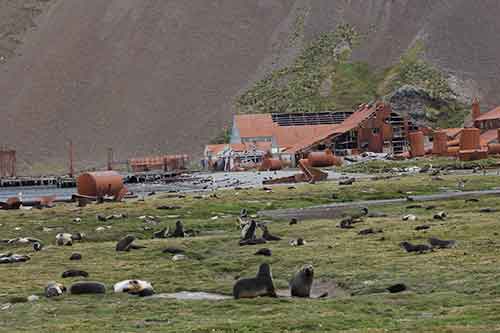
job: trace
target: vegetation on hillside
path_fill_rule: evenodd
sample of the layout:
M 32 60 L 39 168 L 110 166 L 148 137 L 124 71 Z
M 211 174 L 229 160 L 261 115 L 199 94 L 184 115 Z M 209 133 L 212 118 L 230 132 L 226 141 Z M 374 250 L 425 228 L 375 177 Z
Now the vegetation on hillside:
M 401 57 L 400 61 L 390 68 L 383 70 L 375 70 L 366 63 L 350 61 L 352 50 L 363 42 L 364 37 L 352 25 L 339 25 L 335 31 L 322 34 L 306 46 L 293 65 L 272 72 L 240 96 L 236 102 L 238 112 L 245 113 L 316 112 L 325 111 L 339 111 L 352 110 L 359 104 L 388 96 L 401 87 L 409 85 L 422 89 L 430 98 L 425 107 L 425 121 L 439 127 L 454 127 L 462 125 L 468 111 L 468 106 L 459 103 L 444 74 L 437 68 L 424 59 L 424 48 L 422 43 L 418 42 Z

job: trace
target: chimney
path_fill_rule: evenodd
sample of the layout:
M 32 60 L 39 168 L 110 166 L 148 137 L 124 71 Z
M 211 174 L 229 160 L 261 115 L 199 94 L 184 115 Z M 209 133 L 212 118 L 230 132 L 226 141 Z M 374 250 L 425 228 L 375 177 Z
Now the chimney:
M 472 107 L 472 120 L 475 121 L 481 114 L 479 100 L 476 96 L 473 100 Z

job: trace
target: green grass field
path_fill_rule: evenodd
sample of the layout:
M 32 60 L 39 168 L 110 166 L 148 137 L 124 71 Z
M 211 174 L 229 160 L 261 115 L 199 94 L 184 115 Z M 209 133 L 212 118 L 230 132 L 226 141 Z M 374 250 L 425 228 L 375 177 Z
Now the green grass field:
M 69 285 L 78 279 L 61 279 L 61 273 L 68 269 L 81 269 L 90 273 L 89 279 L 107 284 L 108 293 L 101 296 L 83 296 L 69 295 L 27 303 L 16 303 L 6 310 L 0 310 L 0 332 L 324 332 L 341 331 L 358 332 L 407 331 L 424 332 L 500 332 L 500 226 L 498 221 L 500 213 L 479 213 L 480 207 L 499 207 L 500 197 L 482 197 L 479 202 L 466 202 L 462 199 L 428 203 L 436 206 L 435 210 L 407 209 L 405 204 L 370 208 L 389 214 L 382 218 L 367 218 L 353 229 L 336 229 L 338 220 L 309 220 L 290 226 L 287 221 L 271 221 L 270 231 L 284 238 L 261 246 L 238 247 L 239 232 L 236 218 L 241 208 L 249 208 L 251 215 L 263 209 L 302 207 L 335 202 L 402 197 L 407 193 L 426 194 L 455 189 L 458 179 L 467 179 L 466 190 L 491 189 L 500 185 L 497 176 L 443 176 L 443 181 L 434 181 L 427 174 L 374 181 L 362 180 L 349 187 L 339 187 L 335 181 L 311 185 L 297 185 L 296 189 L 274 186 L 272 194 L 261 190 L 219 191 L 216 196 L 175 198 L 162 193 L 143 202 L 111 203 L 80 208 L 67 204 L 51 209 L 26 211 L 0 211 L 1 238 L 32 236 L 44 240 L 47 249 L 36 253 L 28 246 L 9 247 L 0 244 L 0 251 L 31 255 L 32 259 L 25 263 L 0 265 L 0 308 L 17 296 L 42 295 L 46 282 L 54 280 Z M 129 295 L 112 293 L 112 285 L 120 280 L 137 278 L 153 282 L 157 294 L 184 291 L 200 291 L 230 294 L 236 277 L 254 276 L 261 262 L 270 262 L 276 289 L 286 289 L 291 275 L 306 262 L 315 266 L 315 280 L 336 286 L 332 298 L 324 299 L 259 298 L 251 300 L 191 301 L 139 298 Z M 140 215 L 158 215 L 160 223 L 152 228 L 157 231 L 163 226 L 173 226 L 178 217 L 187 227 L 199 230 L 201 235 L 192 238 L 153 240 Z M 424 244 L 429 236 L 458 240 L 457 247 L 419 255 L 406 253 L 397 245 L 403 240 Z M 54 246 L 55 234 L 62 231 L 87 233 L 87 239 L 70 247 Z M 114 249 L 117 240 L 127 234 L 135 234 L 139 239 L 135 242 L 148 248 L 119 254 Z M 169 246 L 186 248 L 188 260 L 175 262 L 161 250 Z M 128 219 L 97 222 L 96 213 L 128 213 Z M 396 283 L 405 283 L 410 290 L 399 294 L 389 294 L 384 288 Z M 384 233 L 362 236 L 356 232 L 369 227 L 382 229 Z M 308 243 L 301 247 L 290 247 L 288 240 L 302 236 Z M 266 246 L 274 252 L 271 257 L 254 256 L 254 251 Z M 445 209 L 450 215 L 444 222 L 432 219 L 433 213 Z M 409 212 L 416 214 L 418 221 L 404 223 L 400 217 Z M 181 206 L 179 210 L 164 211 L 155 208 L 164 204 Z M 72 252 L 81 252 L 82 261 L 69 261 Z M 415 226 L 427 223 L 431 228 L 425 231 L 414 231 Z M 95 228 L 107 225 L 112 227 L 98 233 Z M 82 217 L 82 223 L 73 223 L 74 217 Z

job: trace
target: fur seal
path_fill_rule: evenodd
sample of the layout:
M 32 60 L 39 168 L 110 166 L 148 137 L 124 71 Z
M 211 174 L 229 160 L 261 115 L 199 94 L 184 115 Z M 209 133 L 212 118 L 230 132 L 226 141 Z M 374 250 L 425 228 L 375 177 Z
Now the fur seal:
M 105 285 L 99 282 L 89 282 L 83 281 L 85 282 L 77 282 L 70 286 L 70 293 L 75 295 L 82 294 L 104 294 L 106 291 Z
M 448 216 L 446 212 L 442 211 L 434 215 L 434 219 L 441 220 L 445 220 L 447 217 Z
M 176 222 L 175 229 L 171 237 L 178 238 L 185 237 L 184 228 L 183 224 L 180 220 Z
M 302 267 L 297 273 L 295 273 L 290 282 L 291 296 L 294 297 L 310 297 L 311 286 L 312 286 L 314 275 L 314 269 L 312 265 L 308 264 Z
M 399 283 L 388 287 L 387 290 L 391 293 L 398 293 L 407 290 L 407 286 L 405 284 Z
M 4 264 L 21 262 L 25 262 L 31 259 L 30 258 L 30 257 L 26 255 L 22 255 L 10 253 L 5 253 L 7 254 L 0 254 L 0 264 Z
M 272 255 L 272 251 L 270 249 L 266 248 L 261 248 L 263 249 L 259 249 L 257 252 L 256 251 L 254 255 L 272 256 L 270 255 Z
M 141 297 L 149 296 L 154 295 L 155 292 L 151 283 L 141 280 L 126 280 L 119 282 L 114 285 L 114 292 L 117 293 L 125 292 L 132 295 L 137 295 Z
M 262 238 L 266 240 L 267 241 L 277 241 L 281 240 L 281 237 L 270 234 L 270 233 L 267 226 L 263 224 L 259 224 L 260 227 L 263 232 Z
M 130 251 L 132 243 L 136 239 L 135 236 L 129 235 L 126 236 L 119 240 L 116 246 L 116 251 Z
M 68 233 L 58 233 L 56 236 L 56 244 L 59 246 L 72 246 L 73 243 L 72 234 Z
M 174 254 L 180 254 L 185 253 L 185 250 L 173 247 L 168 247 L 161 252 L 163 253 L 167 253 Z
M 169 230 L 170 229 L 166 227 L 158 231 L 153 233 L 153 238 L 158 239 L 163 239 L 168 237 Z
M 79 253 L 72 253 L 72 254 L 69 259 L 70 260 L 80 260 L 82 259 L 82 255 Z
M 306 244 L 306 241 L 302 238 L 297 238 L 299 239 L 290 240 L 289 244 L 293 246 L 302 246 Z
M 406 214 L 408 215 L 404 215 L 402 218 L 403 221 L 413 221 L 417 220 L 417 216 L 413 214 Z
M 66 287 L 62 284 L 55 282 L 49 282 L 47 286 L 45 288 L 45 296 L 48 297 L 53 297 L 62 295 L 63 293 L 67 291 Z
M 233 288 L 233 295 L 235 299 L 246 298 L 253 298 L 262 296 L 277 297 L 274 287 L 272 279 L 271 270 L 269 264 L 264 263 L 260 265 L 259 270 L 255 278 L 246 278 L 238 280 L 235 284 Z
M 360 230 L 358 233 L 358 235 L 365 235 L 378 233 L 382 233 L 383 231 L 380 229 L 367 228 L 367 229 Z
M 33 242 L 33 250 L 37 252 L 42 250 L 43 248 L 43 244 L 39 242 L 35 242 L 34 244 Z
M 406 241 L 402 242 L 401 241 L 400 246 L 403 247 L 406 251 L 407 252 L 416 252 L 420 254 L 424 253 L 425 252 L 432 251 L 432 248 L 426 245 L 422 244 L 414 245 Z
M 443 240 L 436 238 L 432 237 L 428 239 L 429 244 L 434 248 L 438 248 L 442 249 L 447 248 L 451 248 L 455 246 L 456 242 L 455 240 Z
M 289 223 L 289 225 L 293 225 L 298 224 L 298 219 L 294 217 L 293 219 L 292 217 Z
M 86 278 L 90 275 L 87 272 L 79 270 L 68 270 L 62 273 L 62 278 L 75 277 L 82 277 Z

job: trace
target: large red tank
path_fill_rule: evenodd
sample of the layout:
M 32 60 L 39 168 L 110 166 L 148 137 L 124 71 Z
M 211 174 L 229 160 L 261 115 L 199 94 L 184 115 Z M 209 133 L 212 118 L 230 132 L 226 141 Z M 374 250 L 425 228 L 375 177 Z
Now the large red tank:
M 260 171 L 273 171 L 280 170 L 283 168 L 283 164 L 281 160 L 277 159 L 273 159 L 268 157 L 269 158 L 264 158 L 263 162 L 261 164 L 258 169 Z
M 466 128 L 462 130 L 460 138 L 460 150 L 471 150 L 480 149 L 480 130 L 477 128 Z
M 313 167 L 322 167 L 337 166 L 341 166 L 343 161 L 339 158 L 333 155 L 333 153 L 329 150 L 324 150 L 326 151 L 314 152 L 309 153 L 307 159 L 309 160 L 309 164 Z
M 413 132 L 408 134 L 408 136 L 410 144 L 410 153 L 411 157 L 420 157 L 425 156 L 424 140 L 424 136 L 423 132 L 419 131 L 415 132 Z
M 105 196 L 111 196 L 117 199 L 123 196 L 123 192 L 127 193 L 123 183 L 123 179 L 121 175 L 114 171 L 101 171 L 99 172 L 89 172 L 81 174 L 77 179 L 77 190 L 79 195 L 101 198 Z

